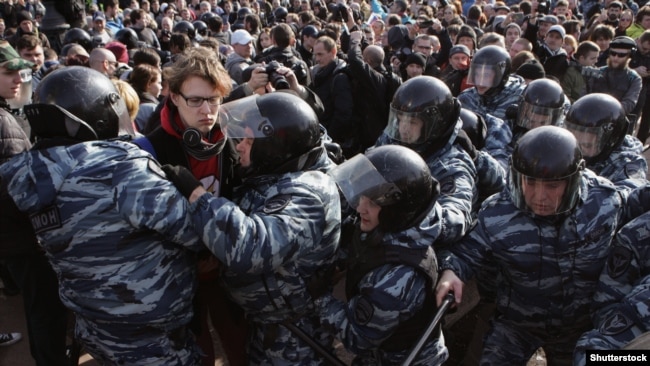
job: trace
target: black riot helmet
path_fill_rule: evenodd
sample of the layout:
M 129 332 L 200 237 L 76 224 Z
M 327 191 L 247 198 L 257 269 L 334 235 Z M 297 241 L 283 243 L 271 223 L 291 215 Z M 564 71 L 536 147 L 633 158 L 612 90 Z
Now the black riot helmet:
M 581 148 L 582 153 L 589 165 L 607 158 L 615 147 L 619 145 L 625 137 L 629 124 L 624 109 L 618 100 L 608 94 L 592 93 L 579 98 L 571 107 L 568 112 L 565 123 L 566 128 L 575 135 Z
M 280 174 L 288 172 L 300 171 L 310 167 L 324 151 L 321 147 L 321 135 L 318 119 L 312 108 L 302 99 L 292 94 L 283 92 L 276 92 L 259 96 L 251 96 L 224 104 L 220 107 L 220 124 L 225 127 L 227 137 L 233 139 L 254 138 L 250 157 L 251 163 L 249 167 L 244 167 L 243 176 L 256 176 L 264 174 Z
M 206 12 L 202 14 L 201 14 L 199 18 L 199 19 L 207 24 L 209 20 L 218 16 L 218 15 L 212 12 Z
M 129 50 L 138 48 L 139 39 L 137 34 L 132 28 L 126 27 L 117 31 L 114 38 L 119 42 L 125 45 L 127 48 Z
M 524 90 L 522 96 L 518 109 L 516 121 L 516 125 L 526 130 L 529 130 L 544 125 L 549 125 L 562 126 L 566 112 L 565 105 L 565 95 L 561 86 L 556 82 L 552 80 L 543 78 L 535 80 L 529 83 Z
M 580 194 L 580 183 L 585 164 L 577 140 L 570 132 L 563 128 L 555 126 L 541 126 L 525 133 L 516 144 L 511 159 L 511 169 L 509 183 L 512 201 L 519 209 L 533 212 L 537 214 L 541 211 L 546 213 L 539 215 L 544 216 L 559 214 L 572 210 L 577 202 Z M 561 186 L 566 182 L 566 186 L 562 195 L 556 202 L 537 202 L 538 207 L 531 207 L 525 198 L 526 191 L 530 189 L 552 189 L 554 184 Z
M 462 121 L 462 128 L 468 136 L 475 147 L 480 150 L 485 146 L 485 140 L 487 136 L 487 125 L 485 119 L 480 115 L 470 110 L 461 107 L 460 117 Z
M 23 107 L 35 135 L 41 138 L 63 137 L 81 141 L 87 141 L 113 138 L 121 134 L 135 135 L 125 103 L 111 80 L 99 72 L 87 67 L 79 66 L 69 66 L 52 72 L 40 82 L 34 94 L 34 103 Z
M 357 207 L 362 196 L 371 200 L 382 208 L 379 214 L 379 228 L 384 232 L 393 232 L 405 229 L 418 223 L 436 200 L 439 192 L 438 183 L 431 175 L 428 166 L 421 156 L 412 150 L 403 146 L 395 145 L 385 145 L 368 150 L 365 155 L 359 154 L 331 170 L 329 174 L 334 178 L 349 204 L 353 207 Z
M 86 31 L 80 28 L 71 28 L 66 31 L 63 40 L 63 45 L 72 44 L 78 44 L 82 46 L 85 50 L 89 52 L 92 50 L 93 46 L 92 38 L 90 36 Z
M 246 16 L 250 14 L 254 14 L 252 10 L 250 8 L 246 7 L 241 7 L 237 12 L 237 18 L 236 22 L 240 22 L 243 23 Z
M 207 37 L 208 35 L 208 27 L 206 23 L 200 20 L 196 20 L 191 24 L 193 25 L 196 32 L 198 34 L 202 37 Z
M 195 27 L 188 21 L 181 21 L 177 23 L 173 26 L 172 32 L 175 33 L 183 33 L 187 35 L 190 39 L 191 40 L 195 39 L 196 33 Z
M 284 7 L 277 7 L 273 12 L 273 23 L 277 24 L 278 23 L 285 23 L 286 21 L 286 17 L 288 16 L 288 12 L 286 8 Z
M 458 121 L 461 107 L 459 102 L 453 96 L 446 84 L 439 79 L 429 76 L 419 76 L 410 79 L 401 85 L 395 93 L 390 106 L 389 120 L 384 132 L 387 136 L 398 144 L 412 148 L 421 154 L 425 153 L 433 146 L 443 146 L 451 135 Z M 422 126 L 418 131 L 417 126 Z
M 499 92 L 505 85 L 509 77 L 511 70 L 511 61 L 510 56 L 504 48 L 499 46 L 490 45 L 480 48 L 471 60 L 467 81 L 468 83 L 477 87 L 489 87 L 488 91 L 483 95 L 493 95 Z

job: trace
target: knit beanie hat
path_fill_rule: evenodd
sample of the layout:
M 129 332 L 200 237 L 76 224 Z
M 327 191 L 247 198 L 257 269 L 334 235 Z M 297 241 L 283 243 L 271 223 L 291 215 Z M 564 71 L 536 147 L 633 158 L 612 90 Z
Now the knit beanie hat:
M 526 79 L 534 80 L 543 78 L 546 76 L 545 71 L 543 67 L 539 61 L 535 60 L 530 60 L 523 64 L 517 69 L 516 74 Z
M 33 19 L 31 13 L 25 10 L 22 10 L 16 14 L 16 20 L 18 25 L 24 21 L 27 20 L 32 21 Z
M 420 66 L 424 68 L 426 64 L 426 61 L 425 56 L 419 53 L 412 53 L 406 58 L 405 65 L 407 66 L 411 64 L 415 64 Z
M 472 39 L 475 49 L 477 45 L 477 37 L 476 33 L 472 27 L 467 25 L 462 25 L 460 28 L 456 38 L 456 43 L 458 43 L 459 39 L 462 37 L 469 37 Z

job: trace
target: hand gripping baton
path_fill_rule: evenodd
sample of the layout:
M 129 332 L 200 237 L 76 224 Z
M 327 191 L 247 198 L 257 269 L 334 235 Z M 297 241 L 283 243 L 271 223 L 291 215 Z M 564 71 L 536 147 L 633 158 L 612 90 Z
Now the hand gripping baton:
M 425 331 L 420 337 L 416 345 L 412 348 L 404 362 L 400 366 L 410 366 L 418 355 L 426 342 L 435 329 L 442 318 L 446 312 L 449 308 L 455 301 L 453 292 L 449 292 L 444 298 L 441 305 Z

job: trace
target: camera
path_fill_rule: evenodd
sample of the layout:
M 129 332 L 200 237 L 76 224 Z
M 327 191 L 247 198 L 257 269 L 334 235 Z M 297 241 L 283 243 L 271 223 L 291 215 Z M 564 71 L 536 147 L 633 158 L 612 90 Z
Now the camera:
M 161 33 L 161 38 L 167 37 L 168 38 L 172 37 L 171 36 L 171 32 L 168 30 L 162 30 Z
M 406 60 L 408 57 L 412 52 L 412 50 L 411 49 L 407 47 L 403 47 L 395 52 L 395 57 L 402 63 L 406 62 Z
M 279 62 L 275 61 L 271 61 L 266 67 L 265 71 L 268 76 L 269 80 L 274 88 L 277 90 L 290 89 L 289 83 L 284 75 L 278 73 L 276 70 L 282 66 Z
M 417 23 L 417 24 L 419 28 L 428 28 L 433 26 L 434 25 L 434 21 L 432 20 L 425 20 L 423 21 Z
M 549 7 L 547 2 L 540 2 L 538 5 L 537 12 L 541 14 L 548 14 L 549 10 Z

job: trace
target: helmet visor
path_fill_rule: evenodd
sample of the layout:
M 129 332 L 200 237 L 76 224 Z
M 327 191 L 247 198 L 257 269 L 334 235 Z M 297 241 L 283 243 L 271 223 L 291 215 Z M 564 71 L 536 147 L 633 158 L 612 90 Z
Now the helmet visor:
M 607 132 L 604 128 L 595 126 L 587 127 L 568 122 L 565 122 L 565 126 L 576 138 L 583 156 L 587 158 L 598 156 L 606 147 L 607 141 L 609 140 L 609 136 L 607 136 Z
M 254 138 L 261 138 L 273 136 L 274 132 L 273 126 L 267 118 L 261 115 L 256 100 L 257 96 L 251 96 L 223 104 L 220 108 L 218 120 L 226 136 L 233 139 Z
M 470 66 L 467 82 L 471 85 L 479 87 L 486 87 L 490 88 L 499 86 L 503 77 L 503 70 L 495 65 L 483 64 L 476 64 L 472 63 Z
M 370 199 L 376 204 L 380 206 L 384 206 L 392 204 L 398 201 L 401 193 L 396 185 L 386 181 L 382 175 L 377 171 L 372 163 L 363 154 L 359 154 L 332 169 L 328 174 L 334 179 L 350 205 L 355 208 L 358 206 L 360 198 L 364 196 Z
M 384 132 L 391 138 L 400 142 L 405 145 L 416 145 L 421 144 L 430 139 L 435 139 L 441 132 L 436 130 L 436 126 L 441 126 L 443 123 L 439 123 L 442 119 L 437 110 L 433 108 L 429 108 L 422 112 L 407 112 L 398 110 L 391 106 L 389 117 L 389 121 Z
M 512 167 L 510 177 L 510 183 L 511 197 L 515 206 L 522 210 L 529 211 L 539 216 L 548 216 L 560 214 L 569 211 L 574 207 L 579 195 L 579 185 L 581 174 L 581 168 L 572 174 L 568 176 L 556 179 L 541 179 L 525 175 Z
M 535 105 L 525 101 L 519 108 L 516 122 L 518 126 L 525 128 L 527 131 L 541 126 L 549 125 L 562 126 L 564 119 L 563 108 L 555 108 Z

